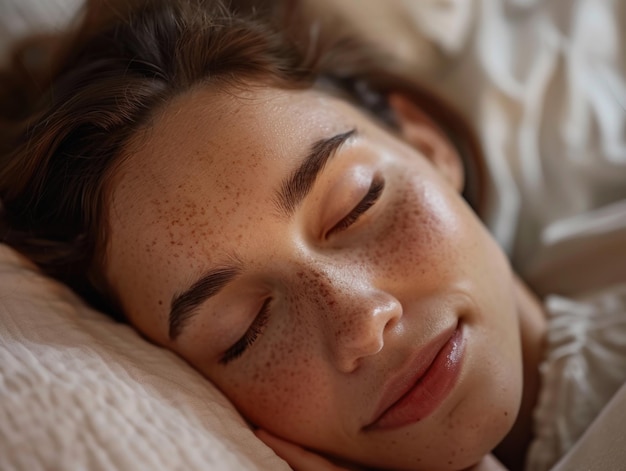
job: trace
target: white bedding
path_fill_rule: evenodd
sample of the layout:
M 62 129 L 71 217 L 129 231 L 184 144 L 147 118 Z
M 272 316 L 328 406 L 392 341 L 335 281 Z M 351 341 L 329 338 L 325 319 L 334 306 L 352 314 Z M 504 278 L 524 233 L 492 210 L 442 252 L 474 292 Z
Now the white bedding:
M 149 344 L 130 328 L 116 323 L 105 316 L 88 308 L 65 287 L 40 275 L 21 257 L 5 246 L 0 245 L 0 471 L 73 470 L 242 470 L 277 471 L 290 469 L 257 439 L 238 414 L 219 392 L 188 365 L 169 352 Z

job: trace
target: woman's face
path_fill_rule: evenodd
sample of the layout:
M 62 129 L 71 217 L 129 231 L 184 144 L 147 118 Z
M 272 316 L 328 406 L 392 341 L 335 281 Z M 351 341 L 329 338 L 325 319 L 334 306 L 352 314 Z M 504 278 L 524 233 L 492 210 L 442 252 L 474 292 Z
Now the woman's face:
M 293 442 L 368 465 L 404 469 L 456 469 L 473 464 L 500 441 L 515 421 L 521 395 L 521 358 L 517 316 L 512 295 L 512 275 L 504 255 L 432 160 L 438 144 L 411 146 L 344 101 L 316 90 L 298 91 L 260 87 L 254 91 L 228 93 L 199 89 L 175 98 L 136 140 L 113 180 L 106 274 L 131 322 L 151 340 L 175 351 L 213 381 L 251 422 Z M 421 122 L 400 116 L 412 141 L 419 141 Z

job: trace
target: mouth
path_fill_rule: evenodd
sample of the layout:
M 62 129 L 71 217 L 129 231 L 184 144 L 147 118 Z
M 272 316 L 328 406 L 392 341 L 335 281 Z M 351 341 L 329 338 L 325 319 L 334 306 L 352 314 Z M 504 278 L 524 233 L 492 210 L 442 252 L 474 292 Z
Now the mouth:
M 439 407 L 455 386 L 461 371 L 465 347 L 462 324 L 456 324 L 440 334 L 418 352 L 400 374 L 394 376 L 383 388 L 383 394 L 372 420 L 365 426 L 364 430 L 396 429 L 423 420 L 435 411 Z

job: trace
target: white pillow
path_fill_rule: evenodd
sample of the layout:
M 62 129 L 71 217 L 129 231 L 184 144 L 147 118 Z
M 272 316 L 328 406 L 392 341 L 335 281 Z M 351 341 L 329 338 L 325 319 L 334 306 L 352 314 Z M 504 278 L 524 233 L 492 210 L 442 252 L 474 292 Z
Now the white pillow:
M 32 33 L 45 33 L 57 31 L 63 28 L 76 13 L 85 0 L 0 0 L 0 62 L 4 62 L 7 58 L 8 49 L 12 41 L 22 38 Z
M 89 470 L 288 470 L 288 466 L 258 439 L 226 399 L 204 378 L 178 357 L 145 341 L 133 330 L 89 308 L 69 290 L 60 284 L 39 274 L 31 264 L 6 246 L 0 244 L 0 469 L 36 471 L 40 469 Z

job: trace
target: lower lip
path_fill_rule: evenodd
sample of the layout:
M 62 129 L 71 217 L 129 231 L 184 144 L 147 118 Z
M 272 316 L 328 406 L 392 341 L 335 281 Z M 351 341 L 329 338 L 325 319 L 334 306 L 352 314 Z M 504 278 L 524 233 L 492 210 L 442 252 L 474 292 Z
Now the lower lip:
M 373 424 L 367 428 L 376 429 L 389 429 L 398 428 L 422 420 L 435 411 L 448 395 L 454 387 L 460 374 L 465 346 L 462 332 L 459 327 L 449 340 L 439 352 L 426 372 L 406 394 L 393 405 Z

